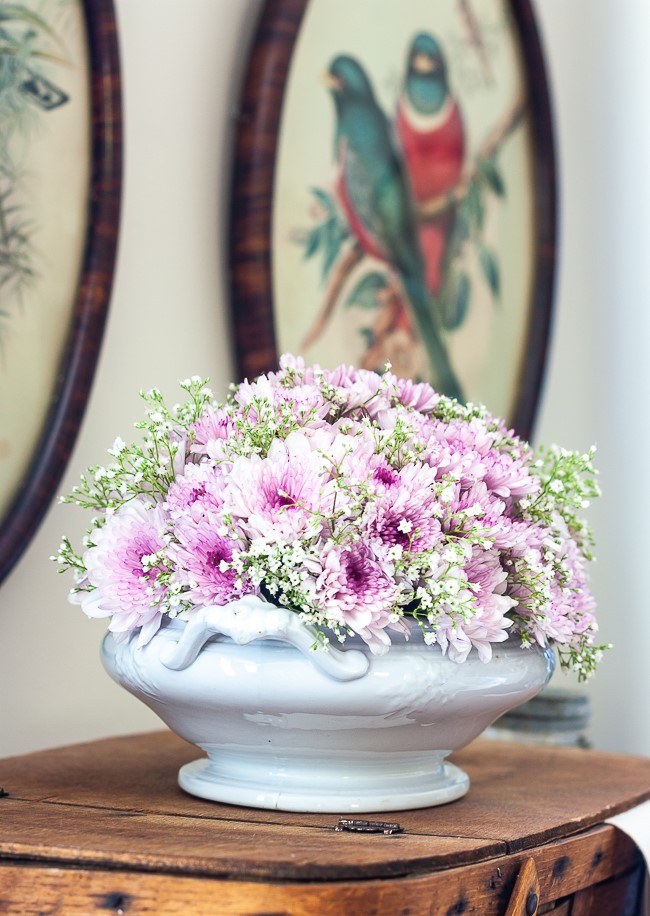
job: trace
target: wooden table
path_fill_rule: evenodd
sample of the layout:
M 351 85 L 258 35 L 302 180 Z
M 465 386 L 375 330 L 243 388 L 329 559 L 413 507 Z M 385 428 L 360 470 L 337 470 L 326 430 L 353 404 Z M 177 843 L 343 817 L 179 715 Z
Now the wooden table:
M 453 757 L 470 774 L 472 785 L 466 798 L 441 807 L 375 816 L 399 823 L 404 831 L 390 835 L 335 831 L 338 816 L 259 811 L 206 802 L 184 794 L 175 783 L 177 767 L 198 755 L 196 750 L 167 732 L 106 740 L 0 760 L 0 914 L 258 914 L 314 914 L 320 916 L 347 914 L 438 914 L 442 916 L 553 913 L 557 916 L 626 916 L 639 912 L 644 863 L 632 840 L 602 820 L 650 798 L 650 760 L 596 752 L 479 741 Z

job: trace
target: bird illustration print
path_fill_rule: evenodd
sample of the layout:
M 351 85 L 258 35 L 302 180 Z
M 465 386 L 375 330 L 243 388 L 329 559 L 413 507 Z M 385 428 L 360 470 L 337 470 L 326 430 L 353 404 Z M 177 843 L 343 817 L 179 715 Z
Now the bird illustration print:
M 405 80 L 396 115 L 396 130 L 401 146 L 413 196 L 418 205 L 425 204 L 452 190 L 460 181 L 465 159 L 465 133 L 460 108 L 449 88 L 447 65 L 441 46 L 431 34 L 422 32 L 414 38 L 408 54 Z M 438 296 L 445 272 L 445 257 L 455 221 L 455 211 L 450 208 L 432 218 L 419 222 L 419 240 L 426 267 L 426 284 L 431 296 Z
M 334 100 L 336 118 L 335 139 L 335 154 L 338 170 L 337 197 L 350 229 L 364 253 L 389 265 L 401 285 L 414 324 L 427 352 L 433 384 L 444 394 L 463 400 L 463 394 L 441 335 L 441 326 L 425 280 L 425 264 L 420 244 L 411 191 L 403 160 L 394 141 L 392 127 L 376 99 L 370 80 L 358 60 L 348 55 L 339 55 L 331 63 L 325 80 Z

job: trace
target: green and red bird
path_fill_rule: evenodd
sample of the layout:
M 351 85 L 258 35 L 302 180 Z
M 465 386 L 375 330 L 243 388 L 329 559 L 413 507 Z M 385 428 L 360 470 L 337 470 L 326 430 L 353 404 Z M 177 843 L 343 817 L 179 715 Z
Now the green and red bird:
M 465 132 L 460 109 L 450 90 L 446 61 L 440 45 L 433 36 L 427 33 L 420 33 L 414 39 L 409 50 L 404 88 L 397 108 L 396 129 L 401 146 L 414 199 L 418 205 L 434 200 L 454 188 L 460 180 L 465 160 Z M 426 266 L 426 282 L 429 292 L 435 297 L 440 289 L 447 245 L 454 222 L 454 213 L 448 210 L 439 216 L 420 224 L 419 239 Z
M 424 267 L 409 184 L 402 159 L 394 142 L 390 123 L 376 100 L 370 80 L 360 63 L 352 56 L 342 55 L 333 59 L 325 81 L 332 92 L 336 114 L 336 138 L 335 153 L 339 169 L 337 194 L 351 230 L 364 252 L 389 264 L 398 276 L 411 309 L 411 316 L 428 354 L 433 385 L 442 393 L 463 401 L 462 390 L 450 362 L 425 282 Z

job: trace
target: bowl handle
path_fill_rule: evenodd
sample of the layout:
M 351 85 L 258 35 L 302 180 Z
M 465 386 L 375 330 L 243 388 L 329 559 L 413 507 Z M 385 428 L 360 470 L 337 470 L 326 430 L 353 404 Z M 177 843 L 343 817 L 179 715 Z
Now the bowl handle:
M 291 644 L 306 656 L 319 671 L 337 680 L 346 681 L 357 679 L 365 675 L 369 667 L 369 659 L 361 650 L 342 650 L 330 645 L 327 649 L 313 648 L 317 643 L 317 632 L 315 628 L 301 620 L 297 613 L 270 604 L 255 596 L 246 596 L 223 606 L 210 606 L 197 609 L 188 620 L 179 641 L 165 646 L 161 652 L 160 660 L 168 669 L 181 670 L 192 664 L 207 641 L 215 635 L 225 635 L 238 644 L 246 644 L 258 639 L 277 639 Z

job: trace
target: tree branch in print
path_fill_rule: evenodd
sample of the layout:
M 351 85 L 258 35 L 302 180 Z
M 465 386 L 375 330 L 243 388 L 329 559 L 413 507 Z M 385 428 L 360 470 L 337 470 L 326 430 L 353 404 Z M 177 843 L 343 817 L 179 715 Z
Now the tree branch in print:
M 66 64 L 65 56 L 50 51 L 51 46 L 61 49 L 62 43 L 56 32 L 45 19 L 21 3 L 0 3 L 0 10 L 0 133 L 0 287 L 3 303 L 12 302 L 14 306 L 22 304 L 24 290 L 37 275 L 33 238 L 36 227 L 27 212 L 21 197 L 22 172 L 13 149 L 15 136 L 27 134 L 34 116 L 66 102 L 69 98 L 46 77 L 43 68 L 45 64 Z M 4 304 L 0 311 L 0 335 L 11 316 L 11 308 Z
M 336 258 L 323 302 L 316 318 L 310 330 L 301 343 L 301 350 L 306 350 L 319 338 L 324 331 L 338 301 L 345 283 L 355 267 L 363 258 L 363 253 L 358 243 L 354 242 L 339 256 L 338 251 Z
M 494 85 L 495 80 L 489 53 L 484 41 L 480 24 L 477 17 L 470 4 L 469 0 L 458 0 L 458 4 L 459 16 L 465 27 L 468 43 L 475 51 L 481 65 L 486 85 Z

